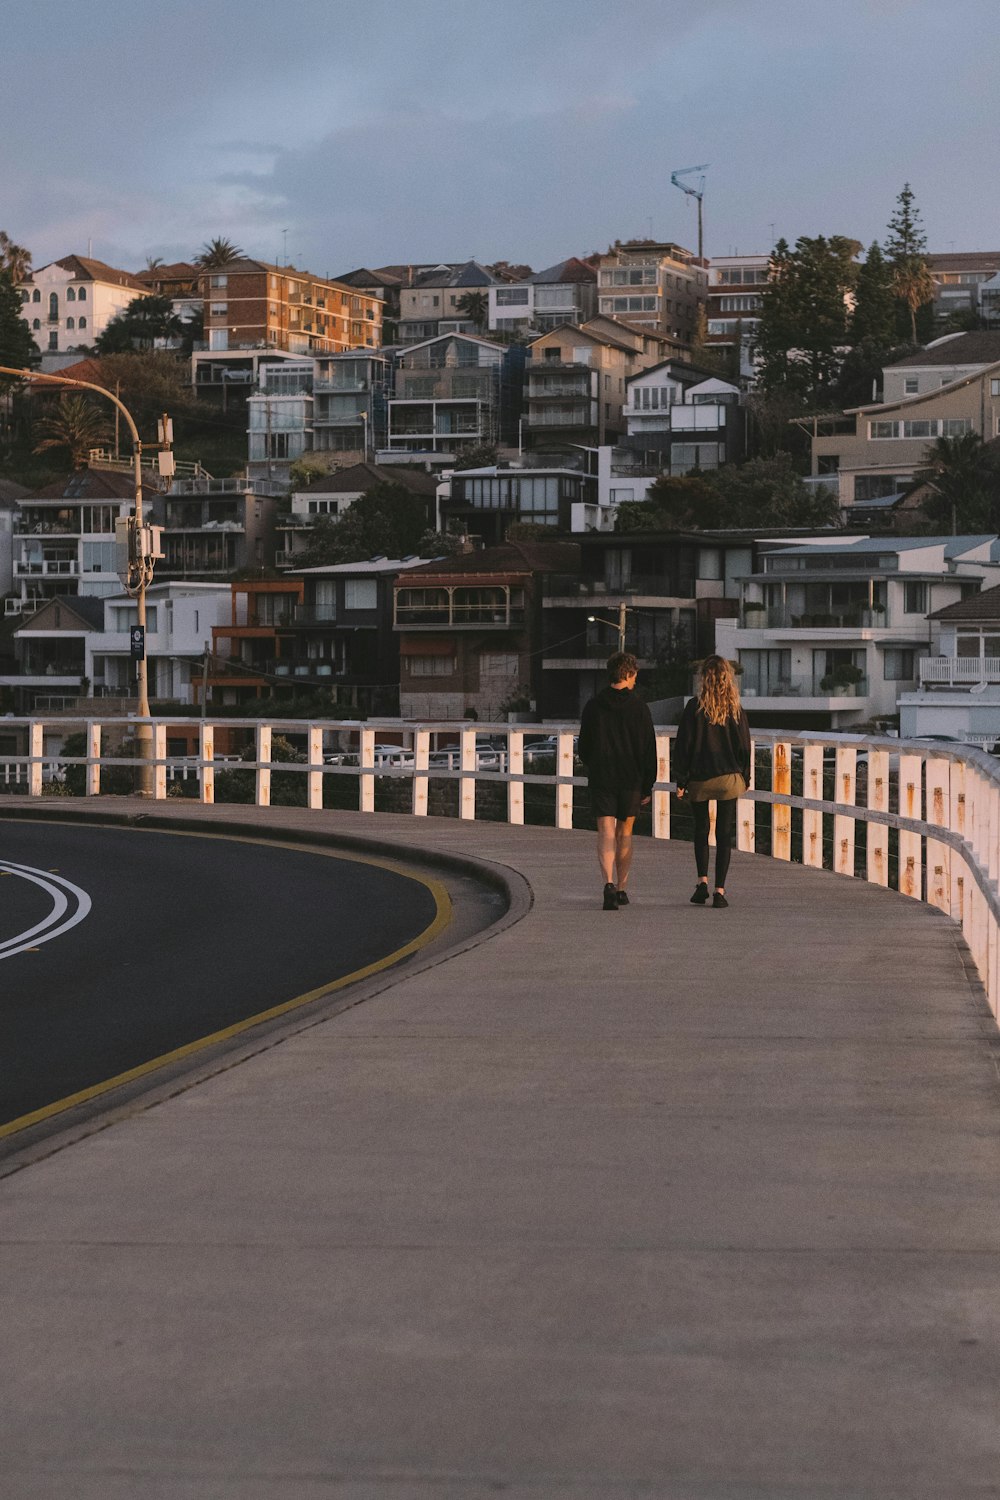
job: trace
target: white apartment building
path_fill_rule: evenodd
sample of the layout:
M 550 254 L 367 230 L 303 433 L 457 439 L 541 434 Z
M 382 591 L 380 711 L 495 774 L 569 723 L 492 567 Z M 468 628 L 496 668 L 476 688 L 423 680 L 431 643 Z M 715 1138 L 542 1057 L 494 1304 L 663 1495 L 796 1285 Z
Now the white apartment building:
M 149 288 L 135 276 L 88 257 L 71 255 L 34 270 L 17 286 L 22 302 L 22 314 L 42 354 L 41 369 L 50 371 L 70 363 L 69 352 L 82 346 L 91 347 L 108 325 L 135 298 L 150 295 Z
M 984 584 L 1000 581 L 1000 541 L 996 536 L 896 538 L 846 536 L 839 541 L 818 540 L 796 545 L 763 544 L 757 569 L 741 580 L 739 618 L 716 621 L 717 650 L 742 666 L 742 694 L 756 723 L 837 729 L 860 725 L 877 716 L 895 716 L 901 695 L 915 689 L 920 677 L 920 660 L 931 651 L 930 613 L 979 593 Z
M 212 627 L 225 623 L 230 618 L 232 594 L 228 583 L 166 583 L 154 583 L 146 592 L 146 656 L 150 698 L 192 704 L 198 700 L 191 683 L 204 671 L 205 654 L 212 639 Z M 131 658 L 130 630 L 137 622 L 137 601 L 122 592 L 103 600 L 103 627 L 84 636 L 85 670 L 94 697 L 128 697 L 135 693 L 135 665 Z
M 945 736 L 991 748 L 1000 740 L 1000 586 L 993 586 L 936 611 L 930 616 L 931 638 L 930 654 L 920 659 L 919 689 L 900 696 L 900 733 L 906 737 Z

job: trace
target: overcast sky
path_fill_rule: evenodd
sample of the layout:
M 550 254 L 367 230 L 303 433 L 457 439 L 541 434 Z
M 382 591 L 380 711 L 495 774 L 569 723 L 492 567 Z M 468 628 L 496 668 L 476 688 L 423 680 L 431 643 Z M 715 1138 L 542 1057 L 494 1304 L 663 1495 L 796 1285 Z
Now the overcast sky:
M 226 236 L 252 255 L 329 275 L 386 263 L 501 258 L 542 268 L 571 255 L 603 250 L 617 237 L 653 236 L 697 247 L 694 202 L 670 184 L 670 171 L 706 163 L 705 253 L 766 252 L 776 238 L 833 233 L 880 240 L 904 181 L 913 187 L 932 251 L 994 249 L 1000 246 L 996 163 L 1000 104 L 999 0 L 293 0 L 37 0 L 5 11 L 0 38 L 3 145 L 0 151 L 0 227 L 31 250 L 36 266 L 75 252 L 135 271 L 151 256 L 190 260 L 210 237 Z

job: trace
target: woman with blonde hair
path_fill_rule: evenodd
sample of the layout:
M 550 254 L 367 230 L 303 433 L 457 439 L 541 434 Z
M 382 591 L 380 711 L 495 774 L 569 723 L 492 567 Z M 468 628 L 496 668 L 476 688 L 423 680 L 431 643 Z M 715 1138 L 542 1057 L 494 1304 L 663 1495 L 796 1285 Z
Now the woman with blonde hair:
M 736 678 L 730 661 L 713 654 L 702 663 L 700 692 L 684 706 L 674 746 L 674 773 L 678 797 L 690 800 L 694 817 L 694 843 L 698 882 L 690 902 L 703 906 L 708 900 L 710 801 L 716 802 L 716 844 L 714 908 L 727 908 L 725 885 L 736 826 L 736 799 L 745 793 L 749 785 L 751 748 L 748 722 L 740 701 Z

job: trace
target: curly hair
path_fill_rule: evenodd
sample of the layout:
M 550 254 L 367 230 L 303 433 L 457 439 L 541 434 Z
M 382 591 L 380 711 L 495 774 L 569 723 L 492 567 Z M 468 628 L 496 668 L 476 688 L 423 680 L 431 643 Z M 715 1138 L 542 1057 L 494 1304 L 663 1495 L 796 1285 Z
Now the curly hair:
M 730 662 L 721 656 L 713 655 L 705 659 L 702 665 L 700 690 L 698 698 L 699 707 L 710 724 L 721 725 L 740 714 L 740 698 L 735 675 Z

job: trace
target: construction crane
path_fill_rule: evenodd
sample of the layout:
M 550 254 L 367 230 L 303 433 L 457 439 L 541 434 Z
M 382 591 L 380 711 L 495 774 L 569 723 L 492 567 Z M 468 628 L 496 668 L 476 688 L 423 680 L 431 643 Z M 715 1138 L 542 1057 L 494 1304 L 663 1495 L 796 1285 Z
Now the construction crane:
M 703 227 L 702 204 L 705 186 L 705 174 L 710 164 L 704 164 L 672 172 L 671 177 L 672 184 L 679 188 L 686 194 L 696 199 L 697 203 L 698 225 L 698 258 L 700 262 L 703 258 Z M 687 186 L 681 179 L 689 177 L 698 173 L 698 187 Z

